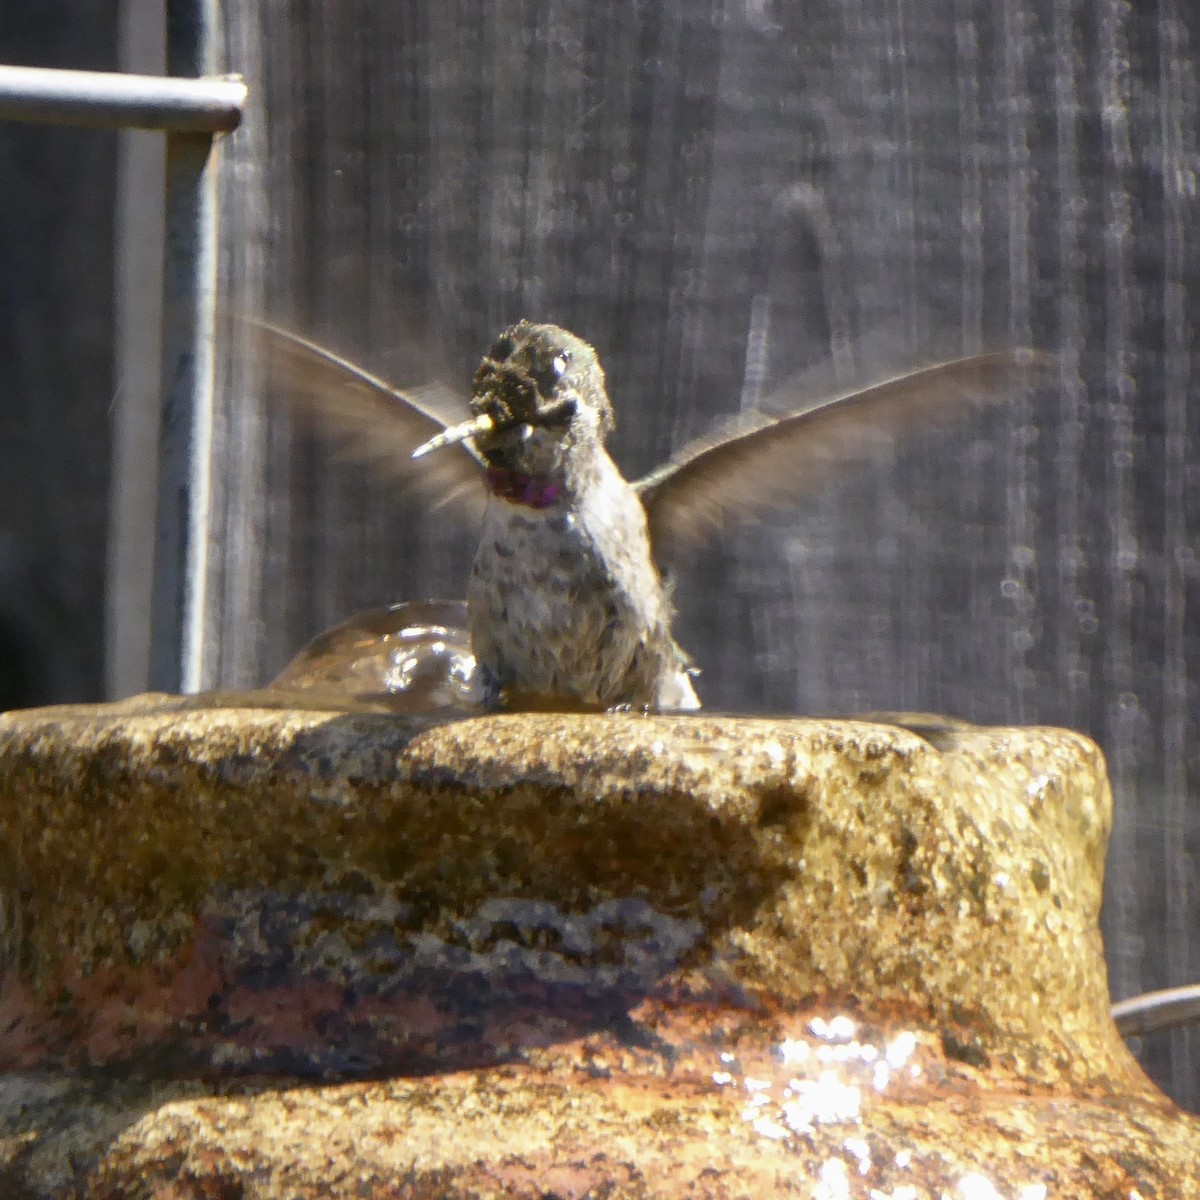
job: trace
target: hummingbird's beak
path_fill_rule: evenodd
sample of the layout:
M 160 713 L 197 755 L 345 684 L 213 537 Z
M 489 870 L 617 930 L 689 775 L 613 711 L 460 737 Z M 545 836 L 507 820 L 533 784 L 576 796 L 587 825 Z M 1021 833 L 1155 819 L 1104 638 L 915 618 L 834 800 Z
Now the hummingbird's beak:
M 462 423 L 448 427 L 419 446 L 412 453 L 411 458 L 415 460 L 423 457 L 429 453 L 441 448 L 459 443 L 477 435 L 489 432 L 496 428 L 497 422 L 491 415 L 484 413 Z
M 556 401 L 523 422 L 518 418 L 503 415 L 499 417 L 484 413 L 459 424 L 448 427 L 419 446 L 412 453 L 411 458 L 415 460 L 423 457 L 431 452 L 482 434 L 512 427 L 516 424 L 542 424 L 573 415 L 576 408 L 576 400 L 572 395 Z

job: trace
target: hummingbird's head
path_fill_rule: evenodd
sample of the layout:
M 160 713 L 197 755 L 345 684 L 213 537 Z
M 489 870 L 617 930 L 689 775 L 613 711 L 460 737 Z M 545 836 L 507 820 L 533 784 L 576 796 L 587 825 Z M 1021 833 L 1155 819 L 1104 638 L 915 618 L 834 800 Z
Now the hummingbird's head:
M 475 435 L 475 444 L 488 463 L 499 467 L 548 474 L 561 465 L 563 451 L 587 439 L 601 445 L 615 423 L 603 372 L 593 347 L 561 327 L 520 321 L 503 332 L 486 354 L 473 378 L 471 408 L 476 417 L 490 417 L 490 428 Z

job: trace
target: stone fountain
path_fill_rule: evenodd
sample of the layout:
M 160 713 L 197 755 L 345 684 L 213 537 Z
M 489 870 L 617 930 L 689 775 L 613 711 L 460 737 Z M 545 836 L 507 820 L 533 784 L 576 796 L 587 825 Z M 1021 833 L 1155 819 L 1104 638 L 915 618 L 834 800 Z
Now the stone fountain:
M 1098 922 L 1111 798 L 1100 751 L 1083 736 L 1055 729 L 987 729 L 952 723 L 561 714 L 386 713 L 363 699 L 336 704 L 321 689 L 206 697 L 143 696 L 121 704 L 37 710 L 0 716 L 0 1062 L 0 1196 L 174 1198 L 786 1196 L 839 1200 L 1026 1200 L 1200 1197 L 1200 1126 L 1150 1085 L 1112 1025 Z

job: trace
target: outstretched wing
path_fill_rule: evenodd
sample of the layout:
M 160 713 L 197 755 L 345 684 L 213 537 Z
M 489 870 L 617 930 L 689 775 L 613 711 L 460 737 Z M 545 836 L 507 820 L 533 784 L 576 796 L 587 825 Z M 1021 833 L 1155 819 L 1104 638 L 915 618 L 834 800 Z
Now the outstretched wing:
M 483 486 L 482 461 L 472 446 L 463 442 L 420 462 L 412 461 L 412 452 L 426 440 L 470 414 L 463 397 L 438 383 L 401 392 L 348 360 L 308 339 L 268 322 L 253 322 L 261 340 L 271 390 L 282 392 L 291 403 L 315 417 L 320 426 L 341 444 L 342 452 L 398 482 L 402 487 L 416 487 L 437 502 L 465 510 L 471 515 L 481 513 L 487 497 Z
M 957 402 L 998 399 L 1028 381 L 1054 361 L 1050 355 L 1018 350 L 963 358 L 894 378 L 780 418 L 758 413 L 687 445 L 666 463 L 635 483 L 645 506 L 655 549 L 678 549 L 704 541 L 734 517 L 752 515 L 793 501 L 819 488 L 850 466 L 885 454 L 897 434 L 946 418 Z

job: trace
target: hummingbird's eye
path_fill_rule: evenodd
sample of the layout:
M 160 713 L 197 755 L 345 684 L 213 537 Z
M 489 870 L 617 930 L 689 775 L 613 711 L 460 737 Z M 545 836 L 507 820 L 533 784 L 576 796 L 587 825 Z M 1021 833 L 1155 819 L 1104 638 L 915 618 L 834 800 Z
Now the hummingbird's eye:
M 555 385 L 565 373 L 571 358 L 570 352 L 565 350 L 559 352 L 551 361 L 549 366 L 535 371 L 534 376 L 539 390 L 543 396 L 548 398 L 553 390 Z

